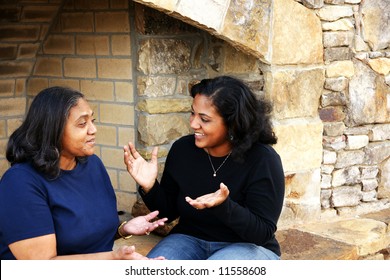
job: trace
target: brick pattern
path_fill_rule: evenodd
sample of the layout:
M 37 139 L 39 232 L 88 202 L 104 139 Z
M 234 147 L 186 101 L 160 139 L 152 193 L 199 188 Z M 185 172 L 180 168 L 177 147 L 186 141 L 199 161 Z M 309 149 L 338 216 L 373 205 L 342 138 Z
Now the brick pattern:
M 60 6 L 60 0 L 41 0 L 39 1 L 1 1 L 0 6 L 0 102 L 0 172 L 2 175 L 9 166 L 5 158 L 5 148 L 9 136 L 20 123 L 24 116 L 27 102 L 26 97 L 26 82 L 33 70 L 39 48 Z

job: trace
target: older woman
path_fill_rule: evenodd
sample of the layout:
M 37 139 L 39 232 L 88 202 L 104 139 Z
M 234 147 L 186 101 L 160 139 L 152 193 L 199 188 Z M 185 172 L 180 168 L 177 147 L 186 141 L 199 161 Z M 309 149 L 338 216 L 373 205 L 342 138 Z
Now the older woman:
M 125 238 L 135 235 L 141 235 L 153 230 L 159 225 L 163 225 L 166 219 L 148 222 L 157 216 L 157 211 L 144 216 L 138 217 L 120 225 L 116 205 L 116 197 L 106 170 L 101 161 L 94 153 L 97 128 L 96 130 L 94 114 L 81 92 L 56 86 L 42 91 L 34 98 L 24 122 L 10 137 L 6 153 L 7 159 L 12 165 L 0 180 L 0 259 L 148 259 L 135 252 L 134 246 L 124 246 L 112 252 L 114 240 L 116 233 Z
M 157 182 L 157 147 L 153 150 L 151 162 L 146 162 L 131 143 L 124 148 L 124 160 L 130 174 L 140 186 L 139 192 L 149 209 L 158 211 L 170 220 L 180 217 L 178 224 L 173 228 L 169 235 L 157 244 L 147 256 L 152 257 L 163 255 L 168 259 L 279 259 L 281 254 L 275 234 L 284 199 L 284 174 L 280 158 L 271 145 L 277 141 L 272 129 L 270 118 L 271 106 L 265 101 L 257 98 L 246 84 L 233 77 L 224 76 L 211 79 L 206 79 L 192 87 L 191 92 L 193 99 L 190 123 L 194 133 L 181 138 L 174 143 L 169 151 L 161 181 Z

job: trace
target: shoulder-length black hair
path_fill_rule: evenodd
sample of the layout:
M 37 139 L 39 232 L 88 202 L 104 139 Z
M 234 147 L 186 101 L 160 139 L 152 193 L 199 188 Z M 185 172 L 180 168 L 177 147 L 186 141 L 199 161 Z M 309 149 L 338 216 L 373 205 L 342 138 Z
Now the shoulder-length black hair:
M 62 138 L 66 122 L 68 118 L 70 109 L 76 105 L 80 98 L 84 98 L 83 94 L 75 90 L 61 87 L 51 87 L 41 91 L 34 99 L 29 109 L 25 119 L 19 128 L 14 131 L 11 135 L 8 142 L 6 152 L 6 158 L 12 165 L 16 163 L 26 162 L 30 161 L 36 170 L 45 174 L 48 178 L 53 179 L 57 178 L 60 173 L 59 161 L 62 148 Z
M 228 132 L 227 138 L 231 143 L 233 147 L 232 156 L 235 160 L 242 161 L 245 157 L 247 153 L 254 143 L 259 142 L 265 144 L 276 144 L 277 138 L 274 133 L 271 122 L 270 115 L 272 111 L 272 107 L 270 103 L 263 99 L 257 98 L 250 88 L 242 81 L 236 78 L 228 76 L 220 76 L 213 79 L 205 79 L 191 88 L 191 96 L 194 97 L 199 94 L 209 97 L 212 103 L 222 117 L 227 128 Z

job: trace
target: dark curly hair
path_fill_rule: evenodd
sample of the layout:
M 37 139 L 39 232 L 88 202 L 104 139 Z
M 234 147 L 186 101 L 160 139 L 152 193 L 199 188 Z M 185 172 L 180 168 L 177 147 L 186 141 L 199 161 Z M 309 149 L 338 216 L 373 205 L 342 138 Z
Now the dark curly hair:
M 211 101 L 223 119 L 228 131 L 227 139 L 231 142 L 233 148 L 231 156 L 238 161 L 244 160 L 247 153 L 256 142 L 267 144 L 277 144 L 277 138 L 274 133 L 270 117 L 272 111 L 272 107 L 270 103 L 264 99 L 257 98 L 250 88 L 242 81 L 236 78 L 228 76 L 220 76 L 213 79 L 204 79 L 199 83 L 195 84 L 191 89 L 191 96 L 194 97 L 199 94 L 209 97 Z
M 52 87 L 43 90 L 35 97 L 21 126 L 12 133 L 7 144 L 6 157 L 11 164 L 26 162 L 31 162 L 36 170 L 45 174 L 50 179 L 56 179 L 60 174 L 59 160 L 62 149 L 62 138 L 66 122 L 68 118 L 70 109 L 76 105 L 80 98 L 84 98 L 83 94 L 75 90 L 61 87 Z

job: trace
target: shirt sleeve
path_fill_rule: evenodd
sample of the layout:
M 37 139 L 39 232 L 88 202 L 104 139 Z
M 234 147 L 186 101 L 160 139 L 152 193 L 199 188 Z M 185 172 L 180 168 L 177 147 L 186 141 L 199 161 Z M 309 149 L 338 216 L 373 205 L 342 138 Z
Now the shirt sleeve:
M 171 163 L 172 159 L 173 150 L 172 148 L 169 154 L 168 154 L 163 175 L 161 179 L 161 184 L 156 180 L 154 185 L 152 189 L 146 194 L 142 191 L 142 188 L 139 188 L 139 192 L 144 202 L 150 211 L 159 210 L 159 217 L 167 217 L 169 222 L 174 220 L 179 217 L 179 214 L 177 206 L 177 199 L 179 191 L 179 187 L 173 178 L 170 174 L 169 167 Z
M 0 184 L 0 229 L 4 242 L 8 245 L 17 241 L 49 234 L 54 233 L 54 228 L 52 216 L 47 202 L 45 190 L 40 185 L 38 177 L 26 170 L 15 168 L 11 168 L 2 178 Z

